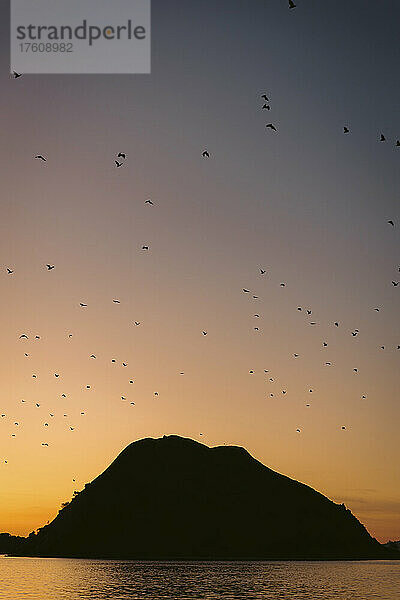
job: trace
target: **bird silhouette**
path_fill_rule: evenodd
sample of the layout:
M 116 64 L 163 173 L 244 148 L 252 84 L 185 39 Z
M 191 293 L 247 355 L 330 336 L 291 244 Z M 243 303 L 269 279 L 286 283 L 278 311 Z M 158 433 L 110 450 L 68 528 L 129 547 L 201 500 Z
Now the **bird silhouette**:
M 260 273 L 261 275 L 265 275 L 266 274 L 266 270 L 261 268 L 260 269 Z
M 395 227 L 395 224 L 393 220 L 388 220 L 388 224 L 389 224 L 393 227 Z
M 349 128 L 345 126 L 344 126 L 343 130 L 345 134 L 348 134 L 349 132 Z
M 205 337 L 208 333 L 207 331 L 203 331 L 202 333 Z
M 15 271 L 9 268 L 6 269 L 8 274 L 13 274 L 14 272 Z
M 264 104 L 262 108 L 264 110 L 270 110 L 270 105 L 266 104 Z
M 292 9 L 296 7 L 297 5 L 292 1 L 294 0 L 289 0 L 289 9 Z
M 46 162 L 48 160 L 42 155 L 36 155 L 35 158 L 36 159 Z
M 120 304 L 120 301 L 115 299 L 114 298 L 113 303 L 118 304 Z
M 266 128 L 268 128 L 274 131 L 277 131 L 276 127 L 271 123 L 270 123 L 266 125 Z
M 87 307 L 88 305 L 84 303 L 80 303 L 80 305 L 79 303 L 80 307 Z
M 396 147 L 400 147 L 400 140 L 397 140 L 396 143 Z
M 96 357 L 93 353 L 90 357 L 90 358 L 95 359 L 96 359 Z
M 25 334 L 21 334 L 19 339 L 29 339 L 27 335 Z
M 208 151 L 206 149 L 204 152 L 203 150 L 202 156 L 205 158 L 210 158 L 210 155 Z
M 147 251 L 149 250 L 149 246 L 145 245 L 143 245 L 142 248 L 142 250 Z
M 264 94 L 260 97 L 263 99 L 267 102 L 271 101 L 270 100 L 267 96 L 268 95 Z
M 380 140 L 382 142 L 386 141 L 386 139 L 383 133 L 382 135 L 381 133 Z
M 20 74 L 15 71 L 13 71 L 14 80 L 15 79 L 16 79 L 22 76 L 22 74 Z
M 119 152 L 117 156 L 117 158 L 119 158 L 126 159 L 126 154 L 124 153 Z
M 119 161 L 115 160 L 116 167 L 118 168 L 122 167 L 123 163 L 121 162 L 117 162 Z
M 154 204 L 151 199 L 147 199 L 145 202 L 145 204 L 154 205 Z
M 50 271 L 54 269 L 56 267 L 53 265 L 47 264 L 46 266 L 48 271 Z

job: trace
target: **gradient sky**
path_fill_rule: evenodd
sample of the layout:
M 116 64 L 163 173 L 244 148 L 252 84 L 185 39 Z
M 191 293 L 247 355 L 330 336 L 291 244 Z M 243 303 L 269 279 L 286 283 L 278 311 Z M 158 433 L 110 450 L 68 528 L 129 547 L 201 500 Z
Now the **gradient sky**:
M 102 471 L 130 441 L 174 433 L 211 444 L 240 444 L 271 468 L 314 487 L 338 503 L 343 501 L 379 540 L 400 539 L 399 432 L 399 289 L 390 283 L 400 279 L 399 231 L 400 135 L 399 25 L 400 7 L 396 0 L 366 2 L 359 0 L 298 0 L 296 10 L 289 11 L 286 0 L 152 0 L 152 74 L 148 76 L 25 76 L 15 81 L 9 75 L 9 19 L 7 3 L 1 0 L 0 141 L 1 197 L 0 230 L 1 340 L 0 453 L 0 530 L 23 535 L 53 519 L 62 503 Z M 120 150 L 129 156 L 122 169 L 115 168 L 113 159 Z M 262 111 L 262 92 L 270 96 L 272 111 Z M 278 126 L 277 134 L 264 128 L 269 121 Z M 37 153 L 48 157 L 46 164 L 32 159 Z M 212 155 L 209 161 L 200 156 L 206 147 Z M 296 307 L 313 309 L 311 318 Z M 258 300 L 241 291 L 249 288 Z M 47 273 L 46 262 L 57 266 Z M 382 131 L 388 141 L 378 142 Z M 343 136 L 344 124 L 352 131 Z

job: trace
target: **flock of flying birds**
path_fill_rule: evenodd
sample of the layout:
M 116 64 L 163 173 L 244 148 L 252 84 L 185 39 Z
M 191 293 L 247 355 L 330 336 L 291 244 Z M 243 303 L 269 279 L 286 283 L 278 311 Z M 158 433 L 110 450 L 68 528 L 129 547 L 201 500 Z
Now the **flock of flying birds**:
M 297 311 L 302 313 L 309 319 L 308 323 L 312 326 L 318 326 L 317 321 L 312 320 L 313 309 L 297 306 Z M 27 341 L 31 339 L 37 341 L 41 339 L 40 335 L 35 335 L 30 337 L 27 333 L 21 333 L 18 338 L 22 341 Z M 259 296 L 247 288 L 242 288 L 242 293 L 246 294 L 251 300 L 258 300 Z M 259 276 L 264 277 L 268 276 L 268 269 L 260 267 L 259 270 Z M 360 330 L 356 328 L 349 331 L 349 335 L 355 338 L 359 335 Z M 53 271 L 56 267 L 54 264 L 48 263 L 43 267 L 49 272 Z M 15 269 L 6 266 L 6 272 L 8 276 L 15 276 Z M 81 309 L 86 309 L 89 305 L 84 302 L 77 303 Z M 387 223 L 392 229 L 396 226 L 394 220 L 388 220 Z M 118 158 L 126 159 L 126 153 L 119 152 L 117 155 Z M 331 326 L 338 328 L 340 327 L 340 321 L 334 321 Z M 116 305 L 122 304 L 119 299 L 113 298 L 112 303 Z M 88 358 L 91 360 L 97 360 L 97 355 L 92 353 Z M 147 199 L 144 204 L 155 206 L 151 199 Z M 399 285 L 399 281 L 394 280 L 391 282 L 394 288 Z M 133 325 L 137 327 L 141 326 L 141 321 L 133 321 Z M 49 447 L 48 441 L 42 441 L 40 446 Z M 380 312 L 381 307 L 373 307 L 370 309 L 376 312 Z M 69 432 L 76 430 L 74 425 L 68 425 Z M 328 342 L 322 341 L 322 348 L 328 348 Z M 331 368 L 332 362 L 327 360 L 324 365 Z M 43 423 L 44 428 L 49 428 L 49 423 L 47 420 Z M 35 158 L 47 161 L 42 155 L 37 155 Z M 4 419 L 8 416 L 4 413 L 0 413 L 0 419 Z M 260 319 L 261 315 L 255 312 L 254 319 Z M 281 282 L 279 287 L 286 288 L 286 282 Z M 259 326 L 254 326 L 254 332 L 260 332 Z M 14 427 L 19 427 L 20 421 L 14 421 Z M 124 368 L 128 367 L 127 361 L 120 364 Z M 60 373 L 53 373 L 56 379 L 60 378 Z M 49 413 L 50 420 L 55 417 L 55 413 Z M 353 373 L 358 374 L 358 368 L 354 366 Z M 40 409 L 40 402 L 35 402 L 35 407 Z M 202 335 L 207 336 L 209 331 L 203 330 Z M 298 359 L 300 354 L 294 353 L 293 358 Z M 111 363 L 116 364 L 118 359 L 112 358 Z M 265 368 L 264 373 L 267 377 L 270 371 Z M 288 390 L 282 389 L 281 394 L 286 395 Z M 142 250 L 149 250 L 149 246 L 142 246 Z M 274 377 L 268 377 L 270 383 L 274 382 Z M 130 386 L 134 383 L 134 379 L 130 378 L 129 382 Z M 126 396 L 121 396 L 122 402 L 127 400 Z M 87 384 L 85 387 L 89 391 L 92 386 Z M 255 371 L 250 369 L 249 374 L 254 375 Z M 30 353 L 25 352 L 24 356 L 28 358 Z M 37 375 L 34 373 L 31 378 L 37 379 Z M 64 392 L 61 397 L 66 399 L 67 396 Z M 157 392 L 153 393 L 156 398 L 160 394 Z M 67 338 L 72 338 L 73 334 L 69 333 Z M 68 414 L 64 413 L 62 418 L 67 418 Z M 342 425 L 341 429 L 346 431 L 346 426 Z M 297 427 L 296 432 L 301 433 L 301 429 Z M 86 412 L 82 411 L 79 415 L 84 416 Z M 313 389 L 309 388 L 309 394 L 313 393 Z M 10 437 L 16 437 L 16 433 L 12 433 Z M 386 349 L 386 346 L 381 346 L 382 351 Z M 274 393 L 270 393 L 269 396 L 274 398 Z M 362 395 L 362 399 L 366 399 L 367 395 Z M 130 405 L 135 406 L 135 402 L 130 402 Z M 400 265 L 396 270 L 400 273 Z M 400 345 L 397 345 L 397 350 L 400 350 Z M 179 375 L 184 375 L 184 372 L 180 372 Z M 311 406 L 308 402 L 305 407 Z M 3 460 L 6 465 L 8 460 Z M 23 400 L 20 402 L 24 403 L 27 401 Z
M 118 152 L 115 156 L 114 163 L 116 168 L 119 169 L 123 167 L 128 155 L 124 152 Z M 298 305 L 297 310 L 310 318 L 309 323 L 312 326 L 317 327 L 318 323 L 312 319 L 313 311 L 309 308 L 304 308 Z M 261 100 L 263 101 L 262 110 L 271 111 L 271 102 L 269 97 L 266 93 L 262 93 Z M 242 292 L 254 300 L 259 299 L 258 295 L 246 288 L 242 288 Z M 267 129 L 277 133 L 279 128 L 272 122 L 265 125 Z M 208 149 L 204 149 L 201 156 L 205 159 L 210 159 L 211 155 Z M 47 158 L 42 154 L 38 154 L 33 158 L 43 162 L 47 162 Z M 259 275 L 262 277 L 268 276 L 268 272 L 266 268 L 259 268 Z M 349 125 L 343 125 L 343 135 L 349 135 L 351 132 Z M 387 141 L 385 134 L 381 132 L 378 137 L 378 141 L 383 143 Z M 348 333 L 353 337 L 357 337 L 360 333 L 358 329 L 354 329 Z M 288 8 L 293 10 L 297 6 L 292 0 L 288 0 Z M 49 272 L 55 269 L 55 265 L 49 263 L 44 266 Z M 14 269 L 7 266 L 6 271 L 9 276 L 14 275 Z M 146 252 L 150 251 L 150 246 L 146 244 L 141 246 L 141 250 Z M 88 308 L 88 304 L 84 302 L 79 302 L 79 306 L 82 310 Z M 23 333 L 18 336 L 22 340 L 29 340 L 28 334 Z M 393 287 L 399 287 L 399 281 L 394 278 L 391 283 Z M 152 199 L 146 199 L 145 204 L 150 206 L 154 206 Z M 394 220 L 388 220 L 388 225 L 393 228 L 396 226 Z M 21 74 L 14 71 L 13 75 L 15 79 L 21 78 Z M 91 360 L 97 360 L 97 355 L 91 354 L 88 358 Z M 142 323 L 138 321 L 134 321 L 133 325 L 138 328 Z M 330 361 L 326 361 L 324 366 L 331 367 L 333 362 Z M 41 442 L 42 447 L 49 447 L 49 442 Z M 261 331 L 259 326 L 254 326 L 254 331 L 258 333 Z M 323 340 L 322 345 L 323 349 L 328 347 L 328 343 Z M 332 325 L 337 328 L 341 326 L 337 320 Z M 68 427 L 71 432 L 75 431 L 75 426 L 69 425 Z M 113 298 L 113 304 L 120 304 L 120 300 Z M 379 312 L 382 307 L 374 307 L 370 309 Z M 297 359 L 301 356 L 297 353 L 294 353 L 292 358 Z M 400 147 L 400 140 L 396 139 L 395 147 Z M 204 330 L 200 333 L 204 336 L 208 336 L 208 331 Z M 286 288 L 286 282 L 281 282 L 279 287 Z M 34 335 L 33 340 L 40 340 L 40 335 Z M 124 369 L 129 365 L 125 362 L 120 363 Z M 261 315 L 256 313 L 253 318 L 260 319 Z M 286 395 L 288 390 L 282 389 L 281 394 Z M 55 413 L 48 413 L 51 419 L 55 417 Z M 43 426 L 49 428 L 49 422 L 45 421 Z M 17 427 L 21 424 L 16 420 L 13 425 Z M 54 378 L 59 378 L 60 373 L 54 373 Z M 265 369 L 263 374 L 268 375 L 270 370 Z M 275 378 L 269 377 L 269 382 L 273 383 Z M 357 374 L 359 369 L 354 367 L 353 372 Z M 248 374 L 253 375 L 256 371 L 250 370 Z M 135 379 L 130 379 L 128 383 L 133 384 Z M 111 362 L 115 364 L 117 359 L 112 358 Z M 126 397 L 121 395 L 121 400 L 126 401 Z M 40 403 L 35 403 L 36 408 L 40 408 Z M 346 426 L 342 425 L 341 429 L 346 431 Z M 301 429 L 297 427 L 296 432 L 301 433 Z M 0 418 L 5 418 L 7 415 L 3 413 Z M 309 394 L 313 393 L 313 389 L 309 388 Z M 68 417 L 68 414 L 63 414 L 64 419 Z M 90 389 L 91 385 L 86 385 L 86 389 Z M 366 399 L 367 395 L 363 395 L 361 399 Z M 81 416 L 85 415 L 85 411 L 81 411 Z M 381 346 L 381 350 L 385 350 L 385 346 Z M 25 357 L 29 357 L 29 353 L 25 353 Z M 158 396 L 158 392 L 154 392 L 154 396 Z M 400 350 L 400 345 L 397 345 L 397 350 Z M 31 376 L 36 379 L 36 373 Z M 275 397 L 272 392 L 269 397 Z M 400 266 L 396 269 L 400 273 Z M 73 334 L 67 335 L 70 339 Z M 184 371 L 179 373 L 184 376 Z M 306 407 L 312 406 L 307 403 Z M 5 464 L 9 461 L 3 460 Z M 62 397 L 67 397 L 63 393 Z M 134 406 L 134 402 L 129 403 Z M 13 432 L 12 437 L 16 437 Z

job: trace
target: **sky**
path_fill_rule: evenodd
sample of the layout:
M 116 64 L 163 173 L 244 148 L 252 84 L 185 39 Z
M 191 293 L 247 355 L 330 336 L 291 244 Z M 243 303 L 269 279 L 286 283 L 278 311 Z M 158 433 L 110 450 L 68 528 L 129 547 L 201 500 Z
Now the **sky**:
M 15 80 L 9 74 L 9 15 L 7 3 L 1 0 L 0 19 L 0 190 L 0 308 L 2 319 L 0 346 L 0 486 L 0 531 L 25 535 L 55 517 L 60 505 L 105 469 L 124 447 L 136 439 L 174 433 L 213 445 L 239 444 L 270 468 L 312 486 L 336 502 L 344 502 L 377 540 L 400 539 L 400 496 L 398 451 L 400 327 L 399 322 L 399 256 L 400 102 L 398 27 L 400 12 L 398 1 L 298 0 L 290 11 L 285 0 L 152 0 L 152 75 L 27 75 Z M 127 153 L 123 168 L 115 168 L 116 153 Z M 264 92 L 270 99 L 271 111 L 262 110 Z M 33 159 L 38 153 L 48 158 L 46 163 Z

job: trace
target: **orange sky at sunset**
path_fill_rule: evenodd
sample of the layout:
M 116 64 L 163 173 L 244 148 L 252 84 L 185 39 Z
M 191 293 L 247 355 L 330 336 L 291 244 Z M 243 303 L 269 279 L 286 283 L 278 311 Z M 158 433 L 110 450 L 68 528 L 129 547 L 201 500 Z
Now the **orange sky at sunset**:
M 399 436 L 399 289 L 391 283 L 399 280 L 399 155 L 394 141 L 399 137 L 398 84 L 382 53 L 367 42 L 375 16 L 372 8 L 362 17 L 355 51 L 351 31 L 359 16 L 348 7 L 333 16 L 333 7 L 311 2 L 314 11 L 298 13 L 295 30 L 285 9 L 255 3 L 253 13 L 240 1 L 228 16 L 215 6 L 211 17 L 193 5 L 178 10 L 153 1 L 153 68 L 151 76 L 26 76 L 14 81 L 8 74 L 8 42 L 2 41 L 0 110 L 2 115 L 0 247 L 1 327 L 0 352 L 0 500 L 0 530 L 24 535 L 53 519 L 62 503 L 96 476 L 133 440 L 175 433 L 212 445 L 239 444 L 270 468 L 309 485 L 339 503 L 343 502 L 378 540 L 400 539 Z M 397 45 L 390 13 L 373 31 L 388 57 Z M 265 118 L 260 94 L 270 93 L 274 110 Z M 121 151 L 128 155 L 122 168 L 115 169 L 114 156 Z M 280 126 L 276 134 L 265 129 L 266 118 Z M 381 129 L 387 133 L 387 145 L 377 142 Z M 184 53 L 173 43 L 180 30 Z M 2 8 L 3 38 L 9 18 Z M 48 158 L 46 164 L 33 159 L 38 152 Z M 208 31 L 207 48 L 200 32 Z M 341 133 L 348 122 L 351 136 Z M 201 158 L 206 147 L 211 159 Z

